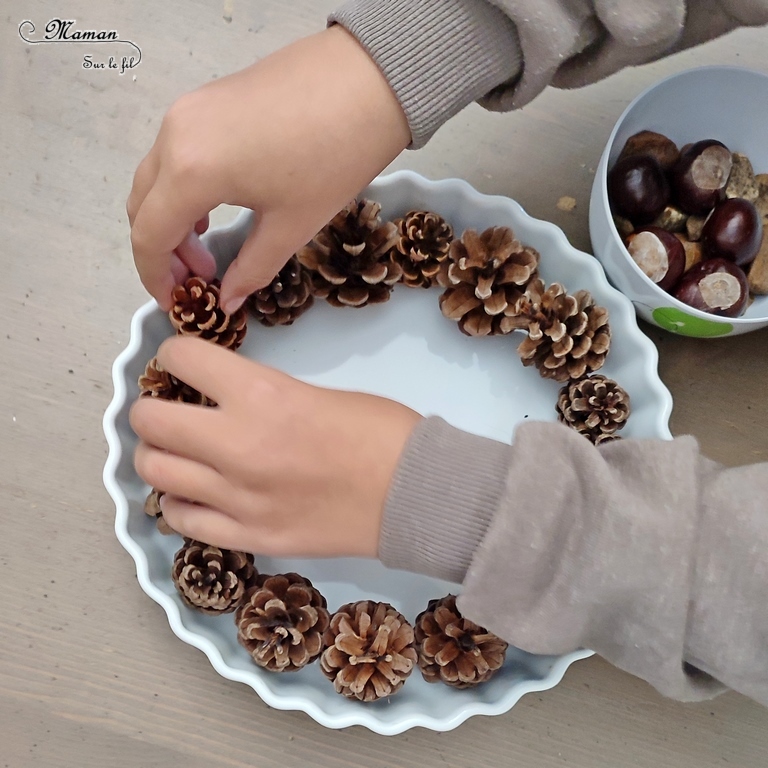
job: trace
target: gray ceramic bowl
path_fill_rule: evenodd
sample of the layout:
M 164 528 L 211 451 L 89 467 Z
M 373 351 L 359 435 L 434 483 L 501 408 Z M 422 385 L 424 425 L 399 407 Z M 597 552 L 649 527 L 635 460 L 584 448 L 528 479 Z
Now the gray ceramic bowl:
M 699 311 L 679 301 L 656 285 L 642 272 L 629 255 L 613 223 L 607 195 L 607 175 L 628 138 L 639 131 L 646 129 L 664 134 L 680 145 L 710 138 L 719 139 L 733 151 L 742 152 L 749 157 L 757 173 L 768 171 L 768 74 L 736 67 L 712 66 L 683 71 L 656 83 L 634 99 L 616 123 L 601 158 L 594 180 L 590 204 L 590 232 L 594 253 L 602 264 L 611 282 L 632 301 L 638 314 L 647 321 L 678 334 L 699 337 L 714 337 L 740 334 L 768 326 L 768 296 L 758 296 L 740 318 L 725 318 Z

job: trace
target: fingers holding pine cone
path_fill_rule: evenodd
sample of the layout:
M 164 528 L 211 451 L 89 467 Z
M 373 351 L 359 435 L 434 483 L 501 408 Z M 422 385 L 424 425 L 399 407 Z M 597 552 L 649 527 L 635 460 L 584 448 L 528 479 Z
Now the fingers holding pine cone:
M 214 406 L 215 402 L 200 392 L 180 380 L 168 372 L 161 366 L 155 356 L 148 363 L 143 374 L 138 379 L 139 397 L 149 397 L 206 406 Z
M 231 315 L 224 313 L 220 306 L 220 282 L 216 280 L 208 282 L 198 277 L 189 277 L 185 283 L 174 288 L 172 294 L 173 305 L 169 313 L 170 320 L 178 334 L 196 336 L 214 342 L 235 351 L 241 344 L 246 332 L 247 315 L 245 309 L 241 308 Z

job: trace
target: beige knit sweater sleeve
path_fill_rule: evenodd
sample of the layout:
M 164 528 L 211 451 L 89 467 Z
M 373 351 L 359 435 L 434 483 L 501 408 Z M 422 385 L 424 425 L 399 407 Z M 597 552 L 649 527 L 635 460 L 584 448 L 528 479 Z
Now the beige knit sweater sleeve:
M 596 448 L 579 434 L 558 423 L 526 423 L 518 428 L 512 446 L 463 432 L 434 417 L 422 420 L 411 437 L 389 491 L 380 541 L 380 557 L 386 565 L 462 583 L 458 605 L 464 614 L 520 648 L 533 653 L 558 654 L 589 647 L 620 668 L 645 679 L 665 695 L 682 700 L 706 699 L 728 687 L 768 704 L 768 463 L 727 469 L 701 456 L 694 438 L 683 436 L 672 441 L 624 439 Z
M 522 107 L 549 85 L 575 88 L 601 79 L 627 66 L 645 63 L 718 36 L 738 26 L 768 24 L 768 0 L 351 0 L 330 16 L 329 22 L 342 24 L 361 42 L 385 75 L 403 107 L 411 127 L 413 148 L 421 147 L 445 121 L 475 99 L 490 110 L 503 111 Z

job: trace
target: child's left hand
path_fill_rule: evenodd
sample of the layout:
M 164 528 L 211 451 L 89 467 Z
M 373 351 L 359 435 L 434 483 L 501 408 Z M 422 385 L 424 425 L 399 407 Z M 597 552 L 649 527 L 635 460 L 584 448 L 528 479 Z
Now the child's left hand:
M 163 342 L 158 353 L 159 363 L 173 375 L 212 398 L 219 406 L 207 407 L 142 398 L 135 403 L 130 414 L 131 424 L 141 441 L 134 456 L 137 472 L 149 484 L 166 492 L 162 502 L 163 515 L 177 532 L 213 545 L 274 556 L 377 556 L 381 519 L 390 481 L 411 431 L 421 417 L 407 407 L 381 397 L 314 387 L 211 343 L 193 338 L 177 337 Z

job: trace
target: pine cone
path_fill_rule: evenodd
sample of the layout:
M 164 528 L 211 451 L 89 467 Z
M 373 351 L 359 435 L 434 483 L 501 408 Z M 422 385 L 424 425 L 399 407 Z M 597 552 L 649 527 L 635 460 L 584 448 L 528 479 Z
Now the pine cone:
M 604 442 L 607 436 L 613 436 L 616 431 L 623 428 L 630 414 L 630 399 L 628 393 L 614 381 L 598 373 L 568 383 L 560 391 L 556 407 L 559 415 L 559 420 L 581 433 L 593 443 Z
M 309 273 L 299 262 L 294 255 L 280 271 L 270 284 L 249 296 L 248 306 L 258 320 L 265 326 L 289 325 L 314 304 L 311 292 L 311 281 Z
M 325 649 L 322 654 L 320 662 L 323 672 L 334 684 L 335 690 L 346 697 L 368 702 L 392 695 L 400 689 L 418 661 L 414 643 L 413 628 L 401 614 L 389 604 L 375 601 L 361 601 L 344 605 L 331 617 L 330 624 L 324 635 Z
M 528 336 L 519 346 L 518 351 L 524 366 L 535 365 L 543 377 L 562 382 L 579 378 L 602 367 L 609 349 L 611 335 L 608 321 L 608 312 L 604 307 L 596 306 L 590 293 L 583 290 L 569 296 L 562 285 L 554 283 L 545 290 L 544 282 L 537 278 L 530 285 L 507 320 L 509 328 L 519 328 L 524 322 L 528 326 Z
M 325 599 L 309 580 L 295 573 L 273 575 L 261 575 L 237 610 L 235 621 L 238 629 L 238 640 L 248 651 L 257 665 L 270 671 L 280 672 L 297 670 L 314 661 L 323 650 L 323 634 L 329 625 L 330 617 Z
M 493 633 L 464 618 L 456 606 L 456 597 L 451 594 L 441 599 L 430 601 L 426 610 L 419 614 L 414 627 L 420 667 L 423 676 L 427 682 L 443 682 L 455 688 L 469 688 L 489 680 L 503 664 L 508 644 Z
M 234 611 L 243 599 L 256 574 L 252 555 L 237 551 L 223 549 L 190 539 L 185 539 L 183 547 L 176 553 L 172 569 L 172 578 L 184 602 L 191 607 L 208 614 L 217 615 Z
M 144 508 L 144 512 L 148 515 L 155 518 L 156 522 L 156 526 L 159 532 L 164 535 L 169 535 L 177 533 L 168 523 L 164 518 L 160 504 L 160 498 L 165 494 L 154 487 L 145 500 Z
M 178 285 L 173 289 L 172 296 L 174 304 L 169 314 L 170 321 L 178 334 L 197 336 L 235 350 L 241 345 L 246 332 L 246 310 L 241 307 L 231 316 L 224 313 L 219 306 L 220 281 L 216 280 L 207 283 L 199 277 L 189 277 L 184 285 Z
M 389 253 L 397 238 L 397 229 L 392 221 L 381 224 L 379 203 L 362 199 L 353 201 L 335 216 L 297 255 L 299 262 L 310 270 L 314 295 L 325 299 L 335 307 L 348 306 L 359 307 L 388 300 L 393 286 L 402 276 L 401 267 L 389 259 Z
M 147 365 L 144 373 L 139 377 L 138 382 L 141 397 L 152 397 L 165 400 L 177 401 L 199 405 L 212 406 L 216 405 L 214 401 L 175 377 L 163 369 L 156 357 L 151 359 Z
M 522 245 L 509 227 L 492 227 L 479 234 L 474 230 L 466 230 L 460 240 L 455 240 L 450 244 L 449 258 L 439 277 L 439 283 L 448 288 L 440 297 L 440 307 L 446 317 L 458 321 L 460 330 L 467 335 L 478 336 L 492 335 L 509 332 L 502 327 L 502 320 L 520 298 L 528 283 L 536 276 L 539 262 L 539 253 L 532 248 Z
M 402 282 L 410 287 L 429 287 L 435 283 L 442 264 L 447 258 L 450 245 L 453 239 L 453 230 L 449 223 L 438 214 L 432 212 L 413 210 L 394 222 L 398 231 L 398 237 L 391 253 L 392 260 L 402 268 L 403 274 Z

